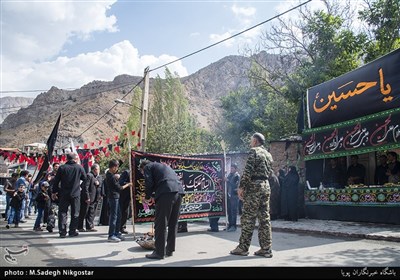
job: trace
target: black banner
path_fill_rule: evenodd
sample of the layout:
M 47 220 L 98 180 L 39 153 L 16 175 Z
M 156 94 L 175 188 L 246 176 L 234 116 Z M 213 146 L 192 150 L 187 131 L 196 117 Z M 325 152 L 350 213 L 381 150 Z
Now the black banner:
M 400 147 L 400 108 L 399 108 L 375 114 L 361 118 L 325 127 L 308 130 L 303 135 L 305 160 L 344 156 L 354 154 L 360 154 L 372 151 L 394 149 Z
M 400 107 L 400 48 L 386 55 L 353 71 L 347 73 L 341 76 L 308 89 L 307 94 L 307 106 L 308 122 L 309 128 L 319 127 L 348 120 L 357 118 L 379 112 Z
M 154 220 L 155 207 L 153 203 L 148 204 L 144 202 L 145 193 L 144 178 L 138 168 L 141 159 L 147 159 L 153 161 L 160 162 L 172 167 L 181 179 L 185 193 L 182 202 L 180 214 L 180 221 L 197 219 L 207 217 L 216 217 L 225 216 L 225 200 L 224 175 L 225 174 L 223 157 L 219 158 L 200 158 L 173 156 L 166 156 L 132 151 L 132 169 L 133 179 L 135 183 L 134 190 L 134 218 L 136 223 L 150 222 Z

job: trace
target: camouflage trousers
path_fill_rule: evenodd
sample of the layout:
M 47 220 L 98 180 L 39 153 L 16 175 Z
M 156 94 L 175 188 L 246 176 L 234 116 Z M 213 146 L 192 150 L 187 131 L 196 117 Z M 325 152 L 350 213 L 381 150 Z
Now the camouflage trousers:
M 241 235 L 239 241 L 239 247 L 244 250 L 248 251 L 250 246 L 253 233 L 256 223 L 257 218 L 259 223 L 258 234 L 258 238 L 261 249 L 267 249 L 271 247 L 272 243 L 272 234 L 269 210 L 270 210 L 269 201 L 270 203 L 270 191 L 263 188 L 257 188 L 254 190 L 246 190 L 243 201 L 243 210 L 241 218 Z

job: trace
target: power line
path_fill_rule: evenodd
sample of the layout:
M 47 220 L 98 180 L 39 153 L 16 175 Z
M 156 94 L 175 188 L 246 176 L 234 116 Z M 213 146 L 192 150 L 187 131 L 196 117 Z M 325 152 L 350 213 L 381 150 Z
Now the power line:
M 80 137 L 91 128 L 96 124 L 105 116 L 113 109 L 119 104 L 117 103 L 116 103 L 107 111 L 98 119 L 92 124 L 88 127 L 81 133 L 78 136 L 74 137 L 76 139 Z M 124 98 L 134 90 L 144 79 L 144 76 L 131 90 L 122 97 L 122 99 Z M 63 148 L 69 146 L 69 144 L 66 145 L 61 148 Z
M 176 62 L 184 59 L 198 53 L 229 40 L 240 35 L 257 27 L 275 19 L 300 7 L 312 1 L 313 0 L 309 0 L 289 9 L 275 16 L 253 26 L 231 36 L 198 50 L 182 57 L 157 67 L 149 70 L 149 72 L 154 71 L 167 66 Z M 14 93 L 33 92 L 48 91 L 46 90 L 34 89 L 36 90 L 26 90 L 4 91 L 0 91 L 0 93 Z M 15 107 L 0 107 L 0 109 L 22 108 L 24 106 L 17 106 Z M 113 90 L 111 89 L 106 90 L 87 95 L 83 96 L 85 97 L 106 91 Z M 56 103 L 69 100 L 67 98 L 66 100 L 62 100 L 50 103 L 46 103 L 49 104 Z M 67 88 L 61 90 L 75 90 L 79 88 Z M 117 87 L 113 89 L 117 89 L 125 86 L 125 85 Z
M 98 91 L 86 95 L 82 95 L 78 97 L 80 98 L 84 98 L 87 97 L 101 93 L 106 92 L 113 90 L 122 88 L 128 86 L 132 84 L 132 82 L 128 83 L 122 84 L 116 87 L 106 89 Z M 34 106 L 31 105 L 23 106 L 2 107 L 0 107 L 0 110 L 5 110 L 17 108 L 27 108 L 27 106 L 30 106 L 34 108 L 36 107 L 43 106 L 43 104 L 41 104 Z M 70 101 L 69 97 L 66 99 L 62 99 L 57 101 L 51 102 L 47 102 L 46 105 L 57 104 L 61 102 L 68 101 Z
M 312 1 L 313 0 L 309 0 L 289 9 L 275 16 L 253 26 L 233 35 L 229 37 L 212 44 L 208 46 L 191 53 L 180 58 L 174 60 L 170 62 L 149 70 L 149 72 L 154 71 L 167 66 L 176 62 L 184 59 L 191 56 L 215 46 L 224 42 L 240 35 L 255 28 L 275 19 L 280 17 Z M 106 115 L 119 104 L 116 103 L 106 112 L 98 119 L 74 139 L 76 139 L 80 137 L 91 128 L 96 124 Z M 124 98 L 140 84 L 144 80 L 144 76 L 128 93 L 124 95 L 122 99 Z M 84 97 L 99 93 L 101 92 L 97 92 L 92 94 L 87 95 Z M 41 91 L 39 90 L 32 90 L 35 91 Z M 18 92 L 24 92 L 23 90 Z M 57 101 L 56 104 L 61 101 Z M 109 91 L 109 89 L 104 91 Z M 16 90 L 12 92 L 17 92 Z M 67 145 L 63 147 L 67 147 Z M 12 91 L 7 91 L 10 92 Z M 8 108 L 3 108 L 6 109 Z
M 309 0 L 307 1 L 281 13 L 271 18 L 264 21 L 244 30 L 229 37 L 219 41 L 201 49 L 179 58 L 150 70 L 149 71 L 149 72 L 154 71 L 167 66 L 176 62 L 184 59 L 198 53 L 229 40 L 246 32 L 257 27 L 275 19 L 285 14 L 302 6 L 312 1 L 313 0 Z

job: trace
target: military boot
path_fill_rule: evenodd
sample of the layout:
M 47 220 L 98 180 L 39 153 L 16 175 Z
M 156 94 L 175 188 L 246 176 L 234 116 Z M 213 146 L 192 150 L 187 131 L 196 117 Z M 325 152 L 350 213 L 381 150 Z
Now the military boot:
M 238 246 L 233 250 L 229 252 L 231 253 L 229 254 L 236 255 L 246 256 L 250 253 L 249 252 L 242 249 Z
M 273 256 L 272 251 L 269 247 L 268 249 L 261 249 L 255 252 L 254 251 L 254 255 L 261 256 L 268 258 L 271 258 Z

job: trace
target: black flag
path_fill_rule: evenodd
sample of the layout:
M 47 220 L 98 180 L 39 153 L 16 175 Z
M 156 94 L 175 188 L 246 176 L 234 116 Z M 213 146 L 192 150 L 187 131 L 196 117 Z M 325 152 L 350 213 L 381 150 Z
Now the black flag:
M 43 177 L 46 173 L 50 165 L 50 162 L 53 156 L 54 147 L 57 139 L 58 131 L 59 126 L 61 118 L 61 112 L 56 123 L 47 141 L 47 152 L 43 161 L 43 163 L 34 181 L 33 185 L 37 184 Z
M 53 156 L 54 148 L 57 139 L 59 124 L 60 124 L 61 116 L 61 112 L 56 123 L 47 141 L 47 149 L 48 161 L 51 161 Z

